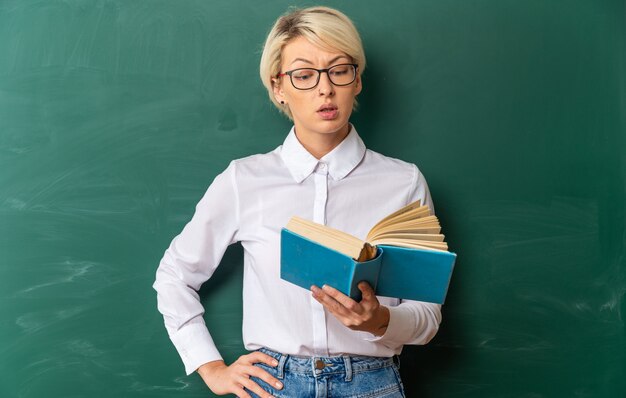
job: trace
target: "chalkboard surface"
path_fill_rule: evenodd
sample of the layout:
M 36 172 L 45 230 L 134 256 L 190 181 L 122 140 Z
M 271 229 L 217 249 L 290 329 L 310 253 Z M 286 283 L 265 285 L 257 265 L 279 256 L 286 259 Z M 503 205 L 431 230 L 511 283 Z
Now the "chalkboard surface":
M 409 397 L 626 397 L 626 9 L 624 1 L 554 0 L 423 0 L 415 1 L 325 1 L 352 16 L 362 34 L 369 63 L 354 123 L 369 148 L 417 164 L 427 178 L 447 239 L 458 258 L 440 332 L 428 346 L 404 348 L 401 368 Z M 281 144 L 291 124 L 271 107 L 257 73 L 262 42 L 273 21 L 294 2 L 280 1 L 138 0 L 1 0 L 0 5 L 0 397 L 210 397 L 198 375 L 184 376 L 182 364 L 168 339 L 151 285 L 158 262 L 171 239 L 182 229 L 208 185 L 231 159 L 269 151 Z M 236 244 L 228 250 L 216 276 L 201 289 L 208 324 L 227 362 L 244 353 L 241 338 L 242 248 Z

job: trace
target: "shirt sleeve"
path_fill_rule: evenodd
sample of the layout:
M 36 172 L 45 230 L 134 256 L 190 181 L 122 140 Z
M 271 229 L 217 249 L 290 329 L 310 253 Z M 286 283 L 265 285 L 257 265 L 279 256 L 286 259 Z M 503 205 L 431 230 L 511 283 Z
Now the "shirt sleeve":
M 186 373 L 191 375 L 201 364 L 222 359 L 203 320 L 204 308 L 199 299 L 198 290 L 205 281 L 209 279 L 219 264 L 227 247 L 236 242 L 239 222 L 239 202 L 235 178 L 236 164 L 233 160 L 224 172 L 217 176 L 197 205 L 194 215 L 179 235 L 174 238 L 160 262 L 153 287 L 157 293 L 158 309 L 163 315 L 166 329 L 184 364 Z
M 367 339 L 367 340 L 380 343 L 398 352 L 404 344 L 418 345 L 427 344 L 437 333 L 441 319 L 441 305 L 437 304 L 410 300 L 401 300 L 398 306 L 389 306 L 390 316 L 388 327 L 382 336 Z M 413 176 L 407 204 L 420 199 L 423 205 L 428 205 L 434 215 L 434 209 L 431 196 L 425 178 L 414 164 Z

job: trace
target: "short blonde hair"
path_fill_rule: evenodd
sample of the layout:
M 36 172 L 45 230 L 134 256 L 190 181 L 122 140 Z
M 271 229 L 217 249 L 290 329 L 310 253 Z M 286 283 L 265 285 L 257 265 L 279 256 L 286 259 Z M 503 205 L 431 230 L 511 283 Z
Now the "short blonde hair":
M 337 50 L 351 57 L 353 62 L 358 65 L 358 73 L 360 77 L 365 68 L 366 60 L 360 36 L 351 20 L 344 14 L 337 10 L 327 7 L 317 6 L 303 9 L 293 9 L 278 18 L 268 35 L 263 50 L 260 63 L 260 77 L 269 94 L 270 99 L 276 107 L 292 119 L 291 111 L 285 106 L 281 106 L 274 96 L 273 87 L 273 80 L 280 72 L 282 60 L 282 51 L 285 45 L 294 38 L 304 37 L 312 43 L 324 49 Z

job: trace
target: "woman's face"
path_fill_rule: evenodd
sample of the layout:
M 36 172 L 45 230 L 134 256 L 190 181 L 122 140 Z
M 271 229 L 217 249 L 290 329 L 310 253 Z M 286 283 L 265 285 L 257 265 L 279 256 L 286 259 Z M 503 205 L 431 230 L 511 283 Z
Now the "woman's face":
M 274 95 L 279 102 L 284 101 L 284 106 L 288 106 L 291 112 L 298 135 L 306 135 L 310 137 L 318 135 L 346 135 L 349 129 L 348 121 L 351 114 L 355 97 L 360 93 L 362 86 L 358 72 L 354 82 L 346 86 L 336 86 L 329 81 L 328 73 L 321 73 L 318 85 L 311 89 L 303 90 L 296 89 L 291 82 L 289 76 L 282 76 L 274 87 Z M 338 64 L 353 63 L 352 59 L 343 52 L 325 50 L 313 44 L 303 37 L 299 37 L 292 40 L 285 45 L 282 52 L 282 58 L 281 73 L 300 68 L 309 68 L 324 69 Z

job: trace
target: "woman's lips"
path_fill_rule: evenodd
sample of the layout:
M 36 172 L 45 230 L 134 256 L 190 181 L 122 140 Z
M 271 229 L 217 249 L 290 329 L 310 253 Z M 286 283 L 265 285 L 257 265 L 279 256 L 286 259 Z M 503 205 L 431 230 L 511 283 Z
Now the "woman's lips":
M 336 106 L 332 105 L 325 105 L 321 107 L 320 107 L 318 111 L 317 112 L 321 117 L 322 119 L 326 120 L 330 120 L 335 119 L 338 115 L 338 110 Z

